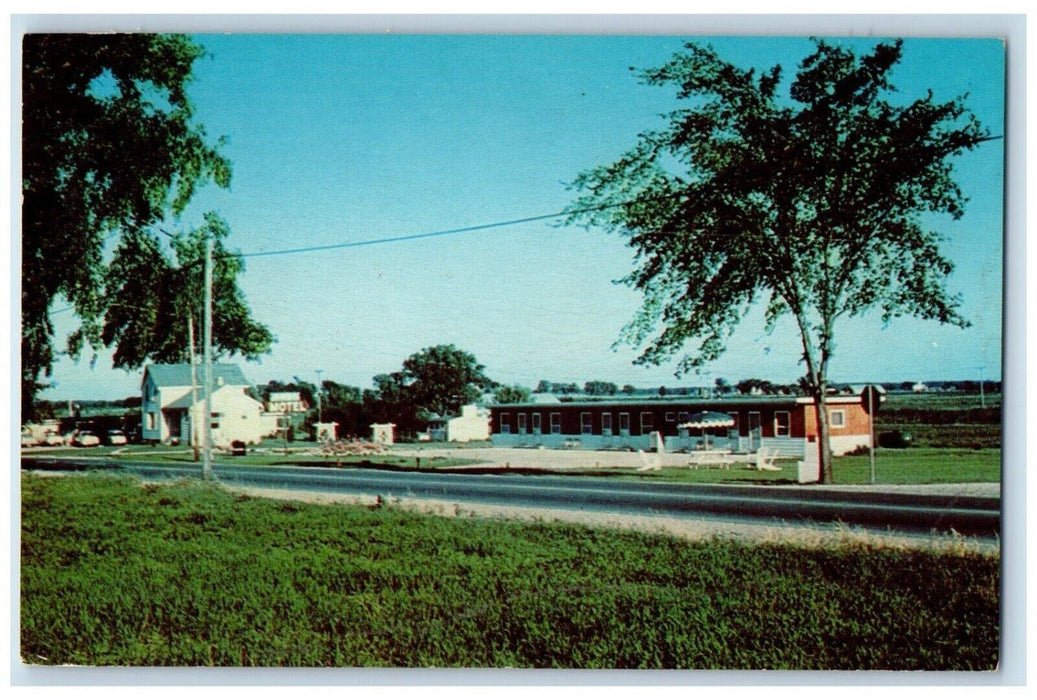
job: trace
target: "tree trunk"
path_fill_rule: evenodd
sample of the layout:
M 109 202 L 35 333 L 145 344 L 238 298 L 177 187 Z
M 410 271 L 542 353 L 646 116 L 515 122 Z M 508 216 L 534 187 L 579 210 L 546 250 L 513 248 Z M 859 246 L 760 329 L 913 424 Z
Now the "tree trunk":
M 816 424 L 818 436 L 819 462 L 819 484 L 831 484 L 833 480 L 830 444 L 830 434 L 827 407 L 827 388 L 822 381 L 822 386 L 815 393 L 816 417 Z

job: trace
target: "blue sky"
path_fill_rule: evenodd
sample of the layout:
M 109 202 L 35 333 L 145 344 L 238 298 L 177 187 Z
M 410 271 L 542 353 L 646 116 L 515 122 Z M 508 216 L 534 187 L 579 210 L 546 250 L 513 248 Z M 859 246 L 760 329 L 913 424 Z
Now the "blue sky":
M 213 137 L 227 136 L 224 152 L 235 164 L 231 190 L 208 189 L 199 194 L 181 223 L 195 226 L 206 210 L 215 210 L 231 224 L 230 246 L 246 254 L 419 234 L 558 212 L 573 199 L 565 184 L 583 169 L 613 161 L 675 104 L 671 90 L 640 85 L 628 68 L 661 65 L 689 39 L 712 44 L 723 57 L 745 67 L 783 65 L 788 76 L 813 47 L 807 39 L 667 36 L 232 35 L 197 35 L 211 55 L 197 64 L 191 92 L 198 119 Z M 640 303 L 638 293 L 612 282 L 631 270 L 632 251 L 615 235 L 538 222 L 435 238 L 303 254 L 249 258 L 240 283 L 255 314 L 279 338 L 271 355 L 243 367 L 252 381 L 324 378 L 368 388 L 373 375 L 397 370 L 408 355 L 430 345 L 450 342 L 474 354 L 496 381 L 534 386 L 540 378 L 581 383 L 595 378 L 646 386 L 706 383 L 755 377 L 790 382 L 804 373 L 791 323 L 764 334 L 761 313 L 750 312 L 722 358 L 705 369 L 702 377 L 673 378 L 675 363 L 653 368 L 633 366 L 637 349 L 611 347 Z M 904 318 L 884 328 L 876 315 L 846 322 L 837 328 L 836 381 L 887 381 L 1000 376 L 1003 203 L 1003 141 L 993 141 L 955 161 L 958 179 L 970 201 L 964 219 L 933 221 L 949 240 L 945 249 L 958 266 L 948 286 L 964 298 L 963 312 L 974 326 L 964 330 Z M 968 105 L 995 135 L 1004 133 L 1004 46 L 997 40 L 909 40 L 893 78 L 905 102 L 932 90 L 943 101 L 968 92 Z M 47 398 L 119 398 L 137 393 L 140 373 L 110 369 L 110 354 L 102 352 L 96 364 L 59 362 Z M 853 47 L 866 52 L 875 41 L 851 40 Z M 54 317 L 68 331 L 67 314 Z

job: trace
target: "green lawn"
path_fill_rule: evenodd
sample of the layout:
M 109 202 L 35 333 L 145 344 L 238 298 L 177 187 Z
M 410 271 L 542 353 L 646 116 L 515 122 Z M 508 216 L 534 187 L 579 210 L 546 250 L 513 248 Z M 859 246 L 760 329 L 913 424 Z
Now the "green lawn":
M 876 451 L 876 484 L 886 484 L 996 483 L 1000 482 L 1001 450 L 911 448 L 907 449 L 880 449 Z M 782 467 L 781 471 L 758 471 L 740 466 L 733 467 L 729 470 L 710 469 L 664 468 L 658 471 L 640 472 L 635 469 L 596 470 L 587 473 L 603 477 L 631 479 L 642 481 L 660 481 L 684 483 L 719 483 L 773 485 L 795 483 L 797 479 L 797 465 L 795 460 L 778 460 L 776 465 Z M 871 484 L 870 457 L 865 455 L 837 457 L 833 458 L 833 484 Z
M 876 451 L 876 482 L 883 484 L 921 484 L 986 482 L 998 484 L 1001 480 L 1001 451 L 997 449 L 948 449 L 912 447 L 908 449 L 880 449 Z M 865 455 L 835 458 L 833 469 L 834 482 L 849 484 L 870 482 L 870 458 Z
M 236 496 L 215 485 L 198 482 L 144 486 L 129 478 L 98 474 L 51 478 L 22 476 L 20 651 L 25 663 L 139 666 L 321 666 L 779 669 L 995 669 L 998 663 L 999 558 L 960 550 L 937 552 L 850 545 L 818 550 L 775 544 L 753 546 L 729 541 L 691 542 L 670 537 L 557 524 L 442 518 L 385 507 L 321 506 Z

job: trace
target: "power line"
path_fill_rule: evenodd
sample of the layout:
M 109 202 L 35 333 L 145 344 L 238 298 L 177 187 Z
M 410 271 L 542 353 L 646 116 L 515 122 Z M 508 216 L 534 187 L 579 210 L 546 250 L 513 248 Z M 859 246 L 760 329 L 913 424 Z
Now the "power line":
M 401 242 L 462 234 L 548 220 L 624 206 L 633 202 L 624 201 L 591 207 L 489 223 L 422 233 L 313 246 L 269 251 L 259 251 L 251 253 L 229 253 L 215 254 L 213 258 L 245 258 L 266 257 L 360 247 Z M 65 308 L 50 312 L 51 316 L 71 311 L 74 307 L 70 306 Z M 201 261 L 194 261 L 180 268 L 186 269 L 199 265 Z M 668 199 L 679 195 L 675 194 L 653 199 Z M 160 232 L 167 236 L 173 236 L 159 227 Z
M 225 253 L 223 257 L 237 257 L 246 258 L 285 255 L 341 249 L 426 239 L 505 227 L 558 218 L 572 214 L 578 214 L 602 209 L 607 207 L 599 207 L 594 209 L 540 215 L 490 223 L 423 233 L 339 243 L 269 251 L 262 251 L 251 253 Z M 621 206 L 618 204 L 613 204 L 608 207 Z

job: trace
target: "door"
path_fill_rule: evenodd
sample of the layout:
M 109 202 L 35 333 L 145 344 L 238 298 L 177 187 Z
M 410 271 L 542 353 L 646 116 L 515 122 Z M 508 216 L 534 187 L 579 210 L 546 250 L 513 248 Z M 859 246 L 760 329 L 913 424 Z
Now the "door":
M 750 452 L 755 452 L 760 448 L 762 441 L 761 416 L 760 412 L 749 412 L 748 417 L 748 433 L 749 443 L 748 447 Z

